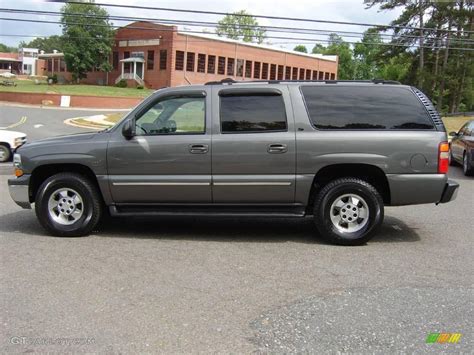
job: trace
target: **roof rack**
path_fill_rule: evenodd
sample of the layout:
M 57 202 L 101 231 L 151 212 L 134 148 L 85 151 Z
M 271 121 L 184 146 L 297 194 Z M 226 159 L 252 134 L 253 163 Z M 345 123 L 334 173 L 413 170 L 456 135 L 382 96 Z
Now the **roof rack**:
M 258 83 L 278 84 L 283 83 L 305 83 L 309 82 L 320 83 L 332 84 L 343 83 L 363 83 L 382 84 L 401 85 L 399 81 L 379 79 L 367 80 L 251 80 L 237 81 L 231 78 L 226 78 L 219 81 L 211 81 L 204 84 L 207 85 L 230 85 L 235 84 Z

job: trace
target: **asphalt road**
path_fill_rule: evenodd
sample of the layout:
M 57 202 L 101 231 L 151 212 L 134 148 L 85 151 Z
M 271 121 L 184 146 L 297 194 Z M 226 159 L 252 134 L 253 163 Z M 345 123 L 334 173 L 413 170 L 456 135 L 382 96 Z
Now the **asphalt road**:
M 450 176 L 461 184 L 458 200 L 444 205 L 428 205 L 388 208 L 381 232 L 367 245 L 359 247 L 343 247 L 324 244 L 315 232 L 311 219 L 130 218 L 106 221 L 91 237 L 67 239 L 48 237 L 37 222 L 33 211 L 20 209 L 9 198 L 6 183 L 11 168 L 3 166 L 0 172 L 0 353 L 37 352 L 94 352 L 115 353 L 158 352 L 175 353 L 216 352 L 235 353 L 264 352 L 360 353 L 427 352 L 471 352 L 473 348 L 473 243 L 474 179 L 462 176 L 460 168 L 451 168 Z M 433 332 L 463 333 L 459 344 L 426 344 L 426 337 Z

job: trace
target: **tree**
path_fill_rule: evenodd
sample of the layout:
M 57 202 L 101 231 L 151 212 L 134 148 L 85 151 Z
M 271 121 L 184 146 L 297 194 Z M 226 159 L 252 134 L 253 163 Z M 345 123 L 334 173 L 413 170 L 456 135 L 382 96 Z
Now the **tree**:
M 241 10 L 232 14 L 226 15 L 223 19 L 218 22 L 216 33 L 220 36 L 224 36 L 228 38 L 236 40 L 241 39 L 245 42 L 256 42 L 260 44 L 264 41 L 266 31 L 258 25 L 258 21 L 247 12 L 245 10 Z
M 382 50 L 385 63 L 390 68 L 381 68 L 385 72 L 393 70 L 397 67 L 404 72 L 402 76 L 402 83 L 419 86 L 435 103 L 439 111 L 455 112 L 460 111 L 472 111 L 474 91 L 473 82 L 474 69 L 473 22 L 474 10 L 472 0 L 440 1 L 419 0 L 415 1 L 401 0 L 393 0 L 389 2 L 382 0 L 372 0 L 368 7 L 379 5 L 381 10 L 389 10 L 399 7 L 403 8 L 401 15 L 390 24 L 400 26 L 391 30 L 385 26 L 381 31 L 392 30 L 392 43 L 398 46 L 387 46 Z M 404 59 L 402 65 L 395 64 L 400 58 Z
M 305 45 L 299 45 L 295 46 L 293 50 L 298 52 L 307 53 L 308 53 L 308 51 Z
M 94 4 L 88 3 L 67 3 L 61 10 L 62 14 L 61 21 L 63 29 L 63 48 L 64 58 L 68 69 L 72 74 L 74 80 L 78 80 L 86 77 L 88 72 L 94 68 L 98 70 L 107 72 L 112 69 L 109 60 L 113 44 L 114 32 L 108 19 L 108 14 L 106 10 Z
M 329 46 L 325 47 L 320 44 L 316 44 L 311 53 L 317 54 L 332 55 L 337 55 L 339 60 L 338 65 L 338 78 L 342 80 L 350 80 L 354 79 L 355 71 L 355 64 L 353 56 L 353 51 L 349 44 L 342 39 L 338 34 L 333 33 L 328 36 L 328 45 Z
M 356 43 L 354 47 L 355 69 L 355 73 L 354 78 L 360 80 L 367 80 L 381 77 L 380 74 L 380 70 L 383 65 L 380 61 L 380 55 L 383 50 L 382 41 L 380 34 L 376 29 L 370 29 L 365 31 L 361 42 Z
M 29 42 L 21 42 L 19 47 L 26 48 L 36 48 L 45 51 L 46 53 L 50 53 L 56 50 L 63 52 L 63 40 L 62 36 L 53 35 L 48 37 L 38 37 L 34 39 Z
M 6 45 L 2 43 L 0 43 L 0 52 L 5 52 L 10 53 L 18 51 L 16 47 L 11 47 Z

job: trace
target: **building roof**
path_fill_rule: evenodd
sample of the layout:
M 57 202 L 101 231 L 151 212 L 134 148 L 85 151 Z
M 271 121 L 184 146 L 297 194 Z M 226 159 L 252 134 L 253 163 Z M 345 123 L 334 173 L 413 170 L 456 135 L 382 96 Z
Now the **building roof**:
M 240 41 L 227 38 L 219 37 L 213 34 L 191 34 L 180 32 L 178 29 L 178 34 L 186 36 L 199 38 L 203 38 L 216 41 L 237 44 L 243 46 L 245 46 L 274 51 L 312 58 L 313 59 L 317 59 L 330 61 L 335 62 L 337 61 L 337 55 L 310 54 L 286 49 L 282 48 L 277 48 L 267 44 L 266 45 Z
M 38 54 L 38 58 L 54 58 L 63 57 L 64 55 L 65 54 L 61 52 L 57 52 L 55 53 L 42 53 Z
M 230 39 L 229 38 L 219 37 L 215 34 L 191 34 L 183 32 L 178 29 L 177 33 L 180 35 L 199 38 L 204 38 L 210 40 L 241 45 L 241 46 L 245 46 L 274 51 L 281 52 L 304 57 L 334 62 L 338 61 L 337 55 L 329 55 L 306 53 L 290 50 L 282 48 L 278 48 L 271 45 L 265 44 L 259 44 Z M 147 21 L 137 21 L 122 27 L 121 29 L 141 23 L 145 23 L 149 25 L 155 25 L 157 30 L 160 30 L 160 27 L 164 27 L 177 28 L 173 25 L 164 24 L 160 24 Z
M 0 52 L 0 60 L 3 61 L 20 62 L 21 62 L 18 57 L 18 53 L 12 53 L 4 52 Z

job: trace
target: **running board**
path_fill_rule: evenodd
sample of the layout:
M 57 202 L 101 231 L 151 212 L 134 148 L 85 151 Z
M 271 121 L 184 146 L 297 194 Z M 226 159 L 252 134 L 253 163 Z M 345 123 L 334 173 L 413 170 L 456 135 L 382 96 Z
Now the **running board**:
M 305 217 L 305 212 L 304 207 L 299 205 L 297 206 L 235 206 L 223 205 L 219 206 L 197 205 L 182 206 L 172 205 L 116 205 L 109 207 L 110 214 L 115 217 L 138 216 L 201 216 L 224 217 L 282 217 L 286 218 Z

